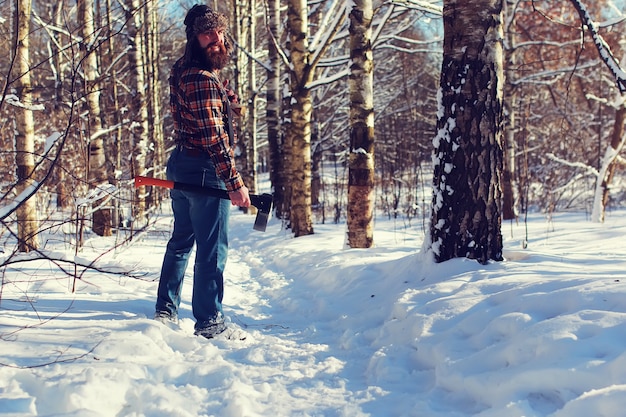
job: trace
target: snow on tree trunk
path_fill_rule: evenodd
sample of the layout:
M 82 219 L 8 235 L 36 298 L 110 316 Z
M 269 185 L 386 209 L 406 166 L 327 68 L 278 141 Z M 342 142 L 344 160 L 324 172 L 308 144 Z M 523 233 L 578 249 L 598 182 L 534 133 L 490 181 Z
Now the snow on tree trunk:
M 615 80 L 618 88 L 622 94 L 626 93 L 626 73 L 621 67 L 608 46 L 598 31 L 597 26 L 592 19 L 584 4 L 579 0 L 570 0 L 579 14 L 581 22 L 584 28 L 590 33 L 597 50 L 601 59 L 605 64 L 611 73 Z
M 433 157 L 434 166 L 433 201 L 430 235 L 430 244 L 436 261 L 440 262 L 457 257 L 466 257 L 486 264 L 489 260 L 502 261 L 501 208 L 500 176 L 502 169 L 502 90 L 503 86 L 502 49 L 502 0 L 445 0 L 444 5 L 444 50 L 438 100 L 437 134 L 433 142 L 435 150 Z
M 34 184 L 33 174 L 35 166 L 34 155 L 34 120 L 32 108 L 32 89 L 30 75 L 29 38 L 31 11 L 31 0 L 17 0 L 16 17 L 17 33 L 15 66 L 16 81 L 15 85 L 18 97 L 23 106 L 16 108 L 15 120 L 16 124 L 16 151 L 17 191 L 20 195 Z M 38 235 L 39 221 L 36 208 L 36 200 L 34 196 L 21 202 L 16 211 L 18 230 L 18 251 L 23 252 L 29 252 L 39 247 Z
M 94 21 L 93 0 L 78 0 L 78 15 L 79 21 L 83 22 L 81 33 L 82 37 L 81 47 L 86 57 L 82 62 L 86 92 L 86 102 L 88 109 L 88 131 L 89 142 L 88 146 L 89 162 L 88 180 L 90 188 L 94 189 L 109 182 L 105 155 L 104 140 L 102 133 L 102 127 L 100 102 L 100 91 L 98 63 L 96 53 L 92 50 L 94 43 Z M 94 211 L 92 219 L 92 229 L 98 236 L 112 236 L 112 210 L 103 198 L 94 202 L 94 206 L 104 206 Z
M 350 53 L 351 63 L 349 81 L 350 107 L 350 145 L 348 195 L 347 220 L 347 244 L 353 248 L 370 248 L 373 244 L 374 172 L 374 122 L 373 99 L 373 61 L 371 40 L 372 0 L 355 0 L 353 8 L 350 14 Z
M 289 125 L 291 141 L 290 164 L 291 171 L 290 182 L 291 194 L 289 215 L 290 225 L 295 237 L 313 234 L 311 202 L 311 123 L 312 103 L 310 91 L 308 86 L 312 72 L 309 64 L 310 58 L 307 36 L 308 31 L 307 2 L 303 0 L 290 0 L 288 6 L 288 20 L 291 60 L 292 67 L 290 80 L 291 98 L 291 121 Z

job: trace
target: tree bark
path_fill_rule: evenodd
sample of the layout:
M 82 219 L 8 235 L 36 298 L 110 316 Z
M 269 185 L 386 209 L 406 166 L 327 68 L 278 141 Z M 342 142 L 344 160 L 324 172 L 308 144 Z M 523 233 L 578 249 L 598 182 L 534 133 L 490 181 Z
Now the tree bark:
M 108 176 L 105 153 L 105 143 L 102 131 L 102 126 L 100 100 L 100 89 L 98 63 L 96 53 L 92 48 L 95 43 L 94 34 L 94 7 L 93 0 L 78 0 L 78 17 L 82 24 L 82 38 L 81 47 L 86 57 L 82 60 L 85 86 L 86 103 L 88 108 L 87 130 L 89 163 L 88 168 L 88 180 L 90 188 L 94 189 L 108 182 Z M 92 223 L 92 229 L 98 236 L 112 236 L 112 208 L 107 206 L 105 198 L 93 202 L 94 206 L 106 205 L 93 212 Z
M 371 25 L 373 12 L 371 0 L 355 0 L 350 16 L 350 53 L 351 63 L 349 81 L 350 107 L 350 142 L 347 220 L 348 235 L 347 239 L 348 245 L 353 248 L 370 248 L 373 244 L 373 225 L 375 173 L 374 168 L 374 138 L 373 79 L 373 60 L 371 40 Z
M 252 56 L 248 56 L 247 60 L 248 70 L 248 74 L 247 85 L 248 89 L 247 100 L 247 111 L 244 113 L 249 140 L 247 144 L 248 152 L 248 180 L 246 184 L 251 193 L 257 193 L 257 166 L 258 162 L 257 143 L 257 94 L 255 62 Z M 248 18 L 249 28 L 248 26 L 249 50 L 253 52 L 256 50 L 256 0 L 249 0 Z M 256 214 L 256 207 L 250 206 L 247 213 Z
M 23 195 L 35 182 L 33 177 L 35 165 L 34 126 L 34 120 L 32 107 L 32 90 L 30 74 L 29 40 L 31 7 L 31 0 L 16 0 L 16 64 L 15 68 L 16 74 L 16 91 L 22 107 L 16 109 L 15 119 L 16 123 L 16 161 L 17 187 L 18 195 Z M 21 201 L 16 211 L 18 231 L 18 251 L 23 252 L 29 252 L 39 248 L 38 232 L 39 224 L 36 206 L 36 199 L 32 196 Z
M 430 233 L 432 250 L 436 261 L 440 262 L 457 257 L 466 257 L 486 264 L 489 260 L 502 261 L 501 210 L 500 176 L 502 171 L 502 93 L 503 83 L 502 52 L 502 0 L 445 0 L 444 5 L 444 53 L 441 72 L 437 126 L 438 132 L 435 138 L 433 207 Z
M 291 204 L 289 214 L 290 226 L 295 237 L 313 234 L 311 202 L 311 150 L 310 146 L 312 102 L 308 85 L 311 81 L 312 71 L 310 64 L 310 54 L 308 48 L 308 27 L 307 4 L 306 0 L 289 0 L 288 9 L 288 22 L 292 69 L 290 78 L 291 100 L 291 123 L 289 124 L 291 144 L 289 164 L 292 172 L 289 178 L 291 191 Z
M 515 31 L 511 28 L 507 27 L 505 30 L 507 38 L 507 43 L 508 49 L 505 50 L 506 61 L 505 68 L 505 79 L 503 108 L 504 132 L 504 148 L 503 169 L 501 182 L 502 186 L 502 220 L 517 220 L 519 213 L 519 191 L 518 187 L 516 155 L 517 151 L 516 138 L 517 129 L 515 104 L 517 99 L 517 88 L 513 83 L 517 67 L 515 53 L 516 38 Z M 511 15 L 515 13 L 515 7 L 508 8 L 508 4 L 512 0 L 506 0 L 503 5 L 507 8 L 506 13 Z M 512 16 L 506 16 L 509 22 L 513 21 Z
M 133 120 L 130 125 L 133 149 L 131 162 L 132 176 L 145 175 L 146 171 L 146 160 L 148 145 L 148 111 L 146 97 L 143 52 L 145 49 L 142 41 L 140 4 L 139 0 L 127 0 L 128 37 L 130 45 L 129 52 L 129 64 L 131 71 L 130 83 L 132 90 L 131 116 Z M 137 187 L 135 194 L 135 204 L 133 204 L 133 219 L 143 219 L 146 208 L 145 187 Z
M 268 0 L 267 4 L 268 10 L 268 28 L 271 38 L 268 44 L 268 52 L 269 68 L 267 72 L 266 95 L 266 118 L 270 164 L 269 171 L 270 181 L 273 187 L 274 209 L 277 218 L 283 218 L 282 206 L 284 199 L 284 175 L 282 175 L 282 168 L 284 164 L 284 157 L 282 151 L 283 139 L 280 127 L 281 106 L 280 91 L 281 63 L 278 47 L 277 45 L 279 37 L 278 27 L 280 22 L 280 0 Z
M 595 222 L 604 222 L 606 206 L 608 205 L 610 194 L 610 186 L 613 180 L 616 167 L 616 160 L 619 154 L 623 149 L 626 142 L 626 134 L 625 130 L 626 118 L 626 101 L 617 110 L 615 114 L 615 120 L 611 135 L 611 141 L 602 160 L 597 182 L 591 219 Z
M 158 2 L 146 2 L 145 8 L 146 22 L 145 40 L 146 50 L 146 67 L 149 68 L 149 76 L 147 77 L 147 94 L 149 98 L 147 101 L 147 111 L 149 123 L 147 125 L 149 130 L 148 137 L 152 138 L 153 145 L 153 152 L 152 165 L 155 169 L 155 176 L 164 178 L 164 168 L 166 163 L 165 154 L 164 132 L 163 132 L 160 78 L 160 41 L 158 21 Z M 167 192 L 160 187 L 153 187 L 149 197 L 150 200 L 149 205 L 158 206 Z

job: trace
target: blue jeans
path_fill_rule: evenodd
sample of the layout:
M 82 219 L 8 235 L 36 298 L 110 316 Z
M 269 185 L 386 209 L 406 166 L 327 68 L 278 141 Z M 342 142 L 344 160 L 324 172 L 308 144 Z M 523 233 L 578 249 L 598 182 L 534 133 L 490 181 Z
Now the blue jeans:
M 195 242 L 196 250 L 193 278 L 192 309 L 196 322 L 196 330 L 222 318 L 223 274 L 227 259 L 228 243 L 228 225 L 231 201 L 201 194 L 172 189 L 170 193 L 174 219 L 174 225 L 172 235 L 168 243 L 162 266 L 157 297 L 156 310 L 176 315 L 180 304 L 184 277 L 191 251 Z M 177 147 L 172 153 L 167 164 L 167 179 L 210 187 L 225 189 L 224 183 L 217 177 L 214 166 L 208 154 L 192 154 L 188 151 Z

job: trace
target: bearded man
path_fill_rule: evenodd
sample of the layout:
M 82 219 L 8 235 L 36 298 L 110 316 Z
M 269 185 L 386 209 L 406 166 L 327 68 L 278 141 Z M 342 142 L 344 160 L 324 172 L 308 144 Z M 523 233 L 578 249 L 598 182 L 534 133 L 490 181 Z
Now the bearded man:
M 226 16 L 203 5 L 196 5 L 188 11 L 185 20 L 187 42 L 184 54 L 174 65 L 169 78 L 170 92 L 170 108 L 174 122 L 176 146 L 169 157 L 166 171 L 168 180 L 227 190 L 232 204 L 241 207 L 250 207 L 249 192 L 235 166 L 234 149 L 237 138 L 233 126 L 231 103 L 237 103 L 237 94 L 225 88 L 228 83 L 220 81 L 219 72 L 229 63 L 233 47 L 227 32 L 228 22 Z M 155 319 L 164 322 L 177 322 L 183 282 L 191 250 L 196 244 L 196 251 L 193 274 L 192 310 L 195 321 L 195 334 L 209 339 L 226 330 L 222 306 L 224 287 L 223 273 L 226 264 L 228 248 L 228 225 L 230 206 L 227 200 L 191 192 L 172 189 L 170 194 L 174 220 L 172 235 L 168 242 L 161 270 L 157 296 Z

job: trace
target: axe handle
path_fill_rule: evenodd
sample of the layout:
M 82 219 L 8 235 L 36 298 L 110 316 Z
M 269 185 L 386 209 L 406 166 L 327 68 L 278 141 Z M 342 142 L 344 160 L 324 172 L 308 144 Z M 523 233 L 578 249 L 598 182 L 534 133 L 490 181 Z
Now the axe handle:
M 156 186 L 184 191 L 200 193 L 207 195 L 224 199 L 230 199 L 227 191 L 220 189 L 200 186 L 198 185 L 185 183 L 142 176 L 135 176 L 134 181 L 135 187 L 146 186 Z M 250 194 L 251 204 L 264 212 L 269 212 L 270 209 L 267 203 L 268 196 L 262 196 L 254 194 Z M 271 201 L 271 197 L 269 197 L 269 201 Z
M 135 187 L 146 186 L 155 186 L 184 191 L 195 192 L 204 194 L 223 199 L 230 199 L 228 195 L 227 191 L 214 188 L 204 187 L 197 185 L 185 183 L 142 176 L 136 176 L 134 179 Z

